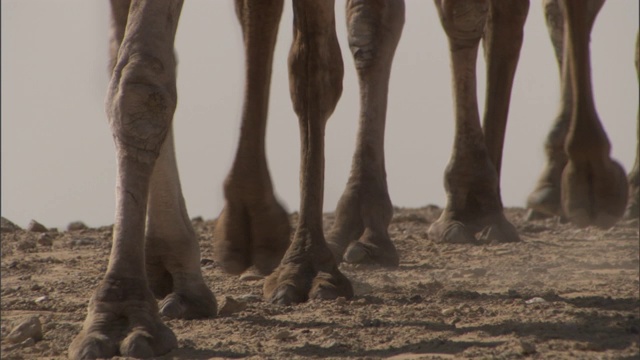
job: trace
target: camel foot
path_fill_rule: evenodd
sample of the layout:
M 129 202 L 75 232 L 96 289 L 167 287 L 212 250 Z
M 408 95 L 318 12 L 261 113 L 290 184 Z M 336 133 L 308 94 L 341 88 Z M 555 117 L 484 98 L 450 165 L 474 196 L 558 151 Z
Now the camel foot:
M 346 249 L 343 258 L 347 263 L 376 264 L 386 267 L 397 267 L 399 264 L 399 257 L 395 247 L 387 235 L 375 234 L 370 231 L 366 231 L 358 241 L 354 242 Z
M 602 228 L 609 228 L 622 218 L 627 207 L 628 193 L 628 184 L 626 175 L 622 165 L 612 160 L 600 162 L 591 161 L 579 163 L 571 161 L 566 166 L 562 176 L 562 206 L 565 214 L 571 222 L 581 227 L 592 225 Z
M 538 219 L 545 218 L 551 216 L 562 216 L 562 209 L 560 203 L 561 192 L 559 187 L 546 183 L 542 184 L 539 184 L 535 190 L 530 194 L 527 200 L 527 207 L 532 210 L 531 215 L 534 216 L 539 215 Z M 532 218 L 531 220 L 536 220 L 536 218 Z
M 175 272 L 171 273 L 161 262 L 155 261 L 147 261 L 146 267 L 149 286 L 156 299 L 161 299 L 160 306 L 160 311 L 161 315 L 171 318 L 190 319 L 214 317 L 217 313 L 217 306 L 215 297 L 204 281 L 198 268 L 198 273 Z
M 273 202 L 260 206 L 258 210 L 254 210 L 242 205 L 235 205 L 228 202 L 218 219 L 214 233 L 214 251 L 216 259 L 222 266 L 225 271 L 232 274 L 240 274 L 253 265 L 258 273 L 262 275 L 270 274 L 278 265 L 289 245 L 290 226 L 287 213 L 274 199 Z
M 217 316 L 217 306 L 215 298 L 212 293 L 208 288 L 204 287 L 201 291 L 194 293 L 172 293 L 166 296 L 159 304 L 160 314 L 169 318 L 190 319 L 209 318 Z
M 336 220 L 331 230 L 327 236 L 327 243 L 337 263 L 341 262 L 375 264 L 387 267 L 397 267 L 399 263 L 397 251 L 387 232 L 393 213 L 393 209 L 386 188 L 382 191 L 365 191 L 357 187 L 361 185 L 354 185 L 355 187 L 347 186 L 336 209 Z M 366 197 L 358 196 L 363 192 L 370 194 Z
M 304 302 L 310 299 L 332 300 L 340 297 L 353 298 L 353 290 L 350 282 L 338 269 L 332 253 L 325 244 L 321 234 L 312 242 L 311 235 L 303 231 L 298 231 L 297 238 L 281 264 L 273 273 L 266 278 L 264 285 L 264 295 L 267 300 L 275 304 L 288 305 Z
M 543 220 L 548 218 L 551 217 L 550 215 L 537 211 L 531 208 L 529 208 L 525 216 L 525 221 L 532 221 Z
M 460 221 L 454 220 L 445 212 L 438 220 L 431 225 L 428 231 L 429 238 L 439 242 L 454 244 L 504 243 L 521 241 L 514 226 L 500 213 L 490 216 L 485 217 L 481 221 L 464 223 Z M 475 234 L 480 229 L 480 234 L 477 239 Z
M 130 278 L 110 279 L 103 280 L 90 302 L 88 314 L 82 329 L 70 345 L 69 350 L 69 358 L 74 359 L 86 359 L 109 358 L 116 356 L 121 356 L 139 358 L 148 358 L 165 354 L 177 347 L 177 339 L 171 330 L 160 321 L 156 302 L 144 280 Z

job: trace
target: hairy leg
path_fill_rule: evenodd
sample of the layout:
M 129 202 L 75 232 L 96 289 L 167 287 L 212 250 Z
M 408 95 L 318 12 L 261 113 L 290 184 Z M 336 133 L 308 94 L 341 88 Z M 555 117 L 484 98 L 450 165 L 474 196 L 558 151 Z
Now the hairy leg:
M 116 145 L 118 169 L 116 199 L 116 217 L 113 236 L 113 243 L 107 272 L 90 301 L 87 316 L 82 329 L 69 347 L 69 357 L 75 359 L 108 358 L 118 355 L 136 357 L 149 357 L 162 355 L 178 345 L 173 333 L 160 321 L 157 305 L 149 287 L 145 272 L 145 223 L 149 188 L 154 166 L 170 128 L 173 114 L 176 105 L 174 41 L 182 1 L 154 1 L 132 1 L 125 34 L 119 49 L 108 91 L 107 114 Z M 122 7 L 114 6 L 114 17 L 118 14 Z
M 353 157 L 350 177 L 336 210 L 336 221 L 326 239 L 337 261 L 341 261 L 343 256 L 347 262 L 365 262 L 376 263 L 387 266 L 397 266 L 399 261 L 396 250 L 388 235 L 387 229 L 392 217 L 392 206 L 387 187 L 384 154 L 384 136 L 388 87 L 393 57 L 399 40 L 404 22 L 404 0 L 387 1 L 353 0 L 347 2 L 347 22 L 350 48 L 354 58 L 360 85 L 360 123 L 355 153 Z
M 229 273 L 239 274 L 251 267 L 251 271 L 264 275 L 269 274 L 279 263 L 289 244 L 290 227 L 287 213 L 277 201 L 274 195 L 265 153 L 265 137 L 269 96 L 269 89 L 273 55 L 282 8 L 282 1 L 260 1 L 236 0 L 236 10 L 243 32 L 245 51 L 245 59 L 246 79 L 240 138 L 234 162 L 224 184 L 225 206 L 217 221 L 214 237 L 214 249 L 216 258 Z
M 302 302 L 310 298 L 331 299 L 341 296 L 350 297 L 354 294 L 351 285 L 347 279 L 338 269 L 335 260 L 324 239 L 322 223 L 324 172 L 324 132 L 326 122 L 333 111 L 342 92 L 343 63 L 335 32 L 334 2 L 326 0 L 309 1 L 305 0 L 294 0 L 294 37 L 289 57 L 290 91 L 294 109 L 299 119 L 301 142 L 301 168 L 300 172 L 301 198 L 299 221 L 293 240 L 280 265 L 266 280 L 264 286 L 264 296 L 273 303 L 286 304 Z
M 505 242 L 520 240 L 515 229 L 504 217 L 502 203 L 499 190 L 499 177 L 494 162 L 491 158 L 480 123 L 476 91 L 476 62 L 479 43 L 483 35 L 487 19 L 491 10 L 489 1 L 458 1 L 436 0 L 436 4 L 443 27 L 448 37 L 451 56 L 454 93 L 456 126 L 453 152 L 445 173 L 445 189 L 447 193 L 447 204 L 440 218 L 429 228 L 429 236 L 437 241 L 456 242 L 476 242 L 475 234 L 482 231 L 485 240 Z

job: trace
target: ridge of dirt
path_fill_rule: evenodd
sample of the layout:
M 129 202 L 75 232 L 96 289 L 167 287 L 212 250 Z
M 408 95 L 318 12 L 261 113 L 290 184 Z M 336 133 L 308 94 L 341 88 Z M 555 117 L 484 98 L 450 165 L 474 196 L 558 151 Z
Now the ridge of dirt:
M 196 218 L 193 223 L 200 240 L 203 274 L 219 303 L 227 296 L 246 304 L 243 309 L 226 316 L 203 320 L 164 320 L 178 337 L 180 347 L 160 359 L 216 359 L 220 358 L 287 359 L 333 358 L 338 359 L 447 359 L 451 358 L 544 359 L 640 359 L 639 233 L 637 220 L 622 222 L 608 230 L 589 228 L 581 229 L 554 219 L 525 222 L 525 209 L 511 208 L 506 210 L 507 217 L 517 228 L 523 241 L 518 243 L 471 245 L 440 244 L 428 239 L 427 230 L 442 210 L 433 205 L 417 209 L 397 208 L 389 231 L 402 261 L 397 269 L 341 264 L 340 268 L 354 284 L 356 295 L 352 300 L 315 301 L 293 306 L 276 306 L 263 301 L 261 295 L 263 280 L 238 282 L 238 276 L 226 275 L 212 259 L 212 235 L 215 221 Z M 105 271 L 111 244 L 111 227 L 42 233 L 7 227 L 3 223 L 1 249 L 1 347 L 3 359 L 66 359 L 67 347 L 82 326 L 88 300 Z M 5 339 L 13 327 L 28 315 L 37 315 L 42 323 L 43 339 L 34 343 L 13 345 Z M 334 214 L 325 214 L 325 227 L 331 226 Z

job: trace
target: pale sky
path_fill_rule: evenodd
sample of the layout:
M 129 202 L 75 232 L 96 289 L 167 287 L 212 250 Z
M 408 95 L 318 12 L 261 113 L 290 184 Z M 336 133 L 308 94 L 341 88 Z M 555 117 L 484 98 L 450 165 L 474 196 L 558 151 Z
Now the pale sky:
M 64 228 L 71 221 L 81 220 L 91 226 L 112 225 L 114 216 L 115 166 L 114 146 L 103 109 L 107 80 L 108 1 L 77 0 L 1 0 L 2 107 L 2 155 L 1 214 L 24 228 L 32 218 L 50 227 Z M 238 136 L 243 80 L 243 49 L 232 1 L 187 0 L 182 12 L 176 44 L 179 59 L 178 78 L 178 108 L 174 119 L 180 175 L 190 217 L 216 218 L 223 206 L 222 183 L 230 167 Z M 453 136 L 453 111 L 447 43 L 432 1 L 406 0 L 406 23 L 393 65 L 387 118 L 386 155 L 389 189 L 393 204 L 402 207 L 417 207 L 432 204 L 444 206 L 443 172 L 449 159 Z M 559 105 L 558 71 L 545 27 L 541 2 L 532 0 L 525 31 L 525 38 L 514 85 L 502 171 L 502 198 L 506 206 L 523 206 L 544 165 L 543 144 Z M 596 108 L 612 143 L 612 154 L 629 171 L 635 158 L 638 105 L 638 85 L 633 60 L 640 2 L 632 0 L 608 0 L 596 21 L 591 46 Z M 292 9 L 286 1 L 274 62 L 267 142 L 269 165 L 277 194 L 290 211 L 298 210 L 299 132 L 289 97 L 286 59 L 291 40 Z M 344 0 L 336 3 L 338 35 L 345 62 L 344 93 L 326 129 L 326 160 L 325 211 L 333 211 L 346 183 L 355 142 L 358 111 L 358 85 L 345 35 Z M 481 114 L 484 97 L 484 64 L 481 58 L 478 65 Z

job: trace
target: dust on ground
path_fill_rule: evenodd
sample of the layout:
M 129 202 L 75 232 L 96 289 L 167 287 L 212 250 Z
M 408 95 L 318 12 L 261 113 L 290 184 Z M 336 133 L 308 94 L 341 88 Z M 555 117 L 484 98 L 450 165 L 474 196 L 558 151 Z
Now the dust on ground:
M 278 306 L 262 301 L 262 281 L 239 281 L 237 276 L 226 275 L 212 259 L 212 233 L 214 222 L 195 218 L 193 223 L 201 242 L 203 275 L 220 303 L 230 297 L 243 305 L 229 315 L 203 320 L 165 320 L 178 337 L 180 347 L 161 359 L 209 359 L 213 358 L 302 359 L 312 358 L 365 359 L 529 358 L 536 359 L 640 359 L 639 236 L 637 220 L 622 222 L 608 230 L 589 228 L 581 229 L 554 219 L 526 222 L 524 209 L 506 209 L 507 216 L 517 228 L 523 241 L 518 243 L 478 245 L 439 244 L 427 238 L 427 229 L 442 211 L 434 206 L 415 209 L 396 209 L 389 231 L 401 258 L 400 267 L 392 270 L 377 267 L 342 264 L 340 268 L 354 284 L 356 295 L 352 300 L 314 301 L 293 306 Z M 81 328 L 89 298 L 105 271 L 111 244 L 111 227 L 89 229 L 75 223 L 75 230 L 38 232 L 6 228 L 3 223 L 1 250 L 1 327 L 3 359 L 65 359 L 68 345 Z M 43 340 L 12 344 L 7 339 L 9 332 L 24 319 L 36 315 L 42 324 Z M 325 224 L 329 227 L 333 220 L 332 214 L 325 214 Z

